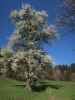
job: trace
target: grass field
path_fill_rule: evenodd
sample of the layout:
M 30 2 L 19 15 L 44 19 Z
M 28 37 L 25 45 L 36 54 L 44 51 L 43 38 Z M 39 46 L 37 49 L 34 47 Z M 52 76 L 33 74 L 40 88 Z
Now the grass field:
M 21 86 L 15 86 L 18 84 L 23 84 L 23 82 L 19 82 L 14 80 L 6 79 L 0 79 L 0 100 L 75 100 L 75 82 L 71 82 L 57 81 L 48 81 L 46 82 L 50 85 L 45 91 L 37 92 L 29 92 L 25 87 Z

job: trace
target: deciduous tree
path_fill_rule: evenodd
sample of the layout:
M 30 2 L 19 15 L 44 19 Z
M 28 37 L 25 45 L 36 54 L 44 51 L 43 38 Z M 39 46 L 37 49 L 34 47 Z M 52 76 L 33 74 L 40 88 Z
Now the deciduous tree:
M 32 8 L 31 5 L 24 5 L 19 11 L 15 10 L 16 11 L 11 12 L 11 16 L 12 20 L 15 25 L 16 26 L 15 31 L 12 35 L 9 41 L 8 46 L 13 49 L 14 52 L 15 50 L 15 54 L 12 59 L 12 66 L 11 66 L 13 70 L 17 73 L 19 74 L 17 75 L 21 75 L 25 76 L 28 88 L 29 86 L 29 89 L 31 85 L 34 84 L 34 81 L 37 80 L 46 78 L 48 73 L 46 72 L 48 72 L 48 68 L 51 67 L 52 67 L 52 61 L 48 55 L 42 50 L 42 43 L 50 43 L 50 41 L 56 38 L 56 33 L 57 33 L 54 26 L 51 25 L 51 27 L 48 23 L 48 19 L 47 21 L 48 14 L 44 10 L 42 11 L 38 11 Z

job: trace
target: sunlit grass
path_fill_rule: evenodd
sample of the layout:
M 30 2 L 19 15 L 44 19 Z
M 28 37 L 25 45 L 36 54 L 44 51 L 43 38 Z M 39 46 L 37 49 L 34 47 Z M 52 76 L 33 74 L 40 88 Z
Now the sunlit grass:
M 17 80 L 4 79 L 0 79 L 0 100 L 75 100 L 75 82 L 71 82 L 57 81 L 45 81 L 48 83 L 45 83 L 50 85 L 45 91 L 37 92 L 32 92 L 28 91 L 25 87 L 19 86 L 15 86 L 18 84 L 23 84 L 23 82 L 15 81 Z M 57 87 L 59 88 L 54 88 Z

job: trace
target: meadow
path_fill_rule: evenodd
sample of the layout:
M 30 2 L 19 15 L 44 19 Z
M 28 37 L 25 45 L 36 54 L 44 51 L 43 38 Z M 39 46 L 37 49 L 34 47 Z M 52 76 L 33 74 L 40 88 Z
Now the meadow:
M 0 100 L 75 100 L 75 82 L 65 81 L 67 82 L 61 81 L 46 81 L 46 84 L 49 84 L 49 87 L 46 88 L 46 90 L 38 92 L 33 92 L 32 90 L 32 92 L 27 90 L 24 86 L 25 85 L 20 85 L 23 84 L 24 84 L 24 82 L 16 81 L 17 80 L 5 79 L 0 79 Z

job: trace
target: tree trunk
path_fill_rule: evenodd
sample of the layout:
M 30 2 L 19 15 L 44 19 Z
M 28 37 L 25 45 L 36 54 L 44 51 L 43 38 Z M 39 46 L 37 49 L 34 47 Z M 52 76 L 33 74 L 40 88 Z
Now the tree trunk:
M 31 80 L 29 79 L 27 79 L 26 83 L 26 87 L 30 92 L 31 90 Z

